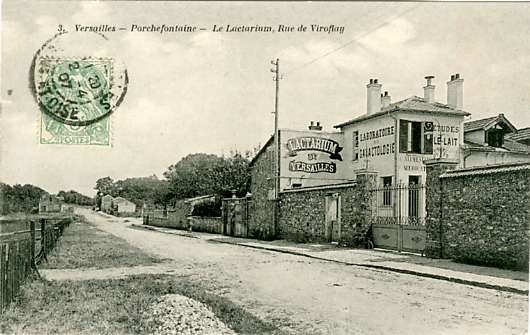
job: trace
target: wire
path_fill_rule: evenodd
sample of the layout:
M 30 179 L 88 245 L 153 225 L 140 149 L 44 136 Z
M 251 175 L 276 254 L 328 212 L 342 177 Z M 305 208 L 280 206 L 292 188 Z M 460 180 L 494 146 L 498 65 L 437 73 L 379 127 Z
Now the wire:
M 283 75 L 289 74 L 302 68 L 318 61 L 324 58 L 337 51 L 342 49 L 358 40 L 359 39 L 368 35 L 374 31 L 379 29 L 389 24 L 399 18 L 420 7 L 424 3 L 420 3 L 415 6 L 405 11 L 391 19 L 392 20 L 387 21 L 373 29 L 368 31 L 364 34 L 359 36 L 335 49 L 311 61 L 304 64 L 289 71 L 284 73 Z

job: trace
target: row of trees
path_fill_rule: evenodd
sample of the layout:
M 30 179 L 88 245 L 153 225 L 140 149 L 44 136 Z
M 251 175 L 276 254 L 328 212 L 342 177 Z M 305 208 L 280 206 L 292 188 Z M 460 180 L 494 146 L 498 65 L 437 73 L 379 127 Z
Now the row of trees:
M 71 190 L 67 192 L 66 192 L 62 190 L 58 192 L 57 196 L 62 197 L 64 198 L 64 202 L 68 204 L 72 204 L 84 206 L 93 206 L 95 202 L 93 198 L 89 197 L 78 192 L 74 190 Z
M 94 188 L 101 195 L 109 194 L 114 197 L 120 196 L 134 202 L 137 206 L 141 206 L 145 203 L 151 205 L 173 205 L 176 201 L 205 195 L 217 195 L 220 199 L 224 197 L 230 197 L 234 194 L 239 197 L 244 197 L 250 190 L 250 175 L 249 164 L 252 153 L 248 152 L 244 154 L 237 152 L 231 152 L 230 157 L 219 156 L 212 154 L 197 153 L 188 155 L 175 164 L 170 166 L 164 174 L 164 180 L 159 180 L 156 175 L 140 178 L 129 178 L 115 182 L 110 177 L 106 177 L 98 179 Z
M 4 183 L 0 183 L 1 193 L 1 214 L 5 215 L 13 213 L 29 213 L 33 211 L 38 211 L 39 201 L 42 196 L 43 195 L 48 193 L 39 187 L 29 184 L 23 185 L 17 184 L 13 186 Z
M 148 177 L 133 178 L 129 178 L 115 182 L 112 178 L 108 177 L 101 178 L 96 181 L 96 185 L 95 188 L 100 196 L 109 194 L 114 197 L 122 197 L 134 203 L 138 206 L 142 206 L 144 202 L 151 205 L 156 204 L 164 204 L 168 202 L 169 189 L 167 180 L 159 180 L 156 174 Z

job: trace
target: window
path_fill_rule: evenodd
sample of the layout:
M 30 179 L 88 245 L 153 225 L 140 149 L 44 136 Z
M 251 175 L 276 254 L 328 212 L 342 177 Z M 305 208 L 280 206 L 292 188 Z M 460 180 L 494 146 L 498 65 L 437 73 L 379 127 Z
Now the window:
M 496 147 L 502 147 L 503 143 L 504 131 L 501 129 L 491 129 L 487 131 L 486 132 L 486 142 L 489 146 Z
M 420 176 L 409 176 L 409 189 L 408 193 L 409 193 L 408 216 L 411 217 L 418 217 L 420 210 L 420 197 L 421 193 L 420 180 Z
M 359 145 L 359 133 L 358 131 L 354 131 L 353 134 L 353 150 L 352 159 L 353 161 L 357 161 L 359 157 L 358 149 Z
M 382 177 L 383 187 L 383 199 L 382 205 L 384 206 L 388 206 L 392 205 L 392 192 L 391 188 L 392 184 L 392 178 L 391 176 L 389 177 Z
M 399 135 L 400 139 L 399 143 L 400 147 L 400 153 L 433 154 L 433 122 L 419 122 L 403 120 L 400 120 Z

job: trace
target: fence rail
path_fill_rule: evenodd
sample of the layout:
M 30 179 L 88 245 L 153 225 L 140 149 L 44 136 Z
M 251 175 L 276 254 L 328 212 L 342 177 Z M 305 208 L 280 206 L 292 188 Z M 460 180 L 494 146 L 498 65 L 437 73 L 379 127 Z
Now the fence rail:
M 398 184 L 375 188 L 370 191 L 375 193 L 376 205 L 376 209 L 372 220 L 374 224 L 420 225 L 425 225 L 425 185 L 421 184 Z
M 22 284 L 30 274 L 32 270 L 37 270 L 36 265 L 40 263 L 43 259 L 47 260 L 47 255 L 55 246 L 58 239 L 62 234 L 64 230 L 72 221 L 72 217 L 63 217 L 57 218 L 52 217 L 33 219 L 24 219 L 0 220 L 0 312 L 2 312 L 7 308 L 18 293 Z

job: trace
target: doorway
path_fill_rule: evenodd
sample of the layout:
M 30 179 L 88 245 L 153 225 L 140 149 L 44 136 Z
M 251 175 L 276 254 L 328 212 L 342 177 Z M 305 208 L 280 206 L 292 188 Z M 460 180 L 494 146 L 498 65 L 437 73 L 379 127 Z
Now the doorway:
M 340 195 L 337 193 L 329 195 L 326 196 L 326 214 L 325 218 L 326 234 L 326 240 L 333 243 L 333 242 L 337 243 L 340 239 L 341 229 L 340 201 Z

